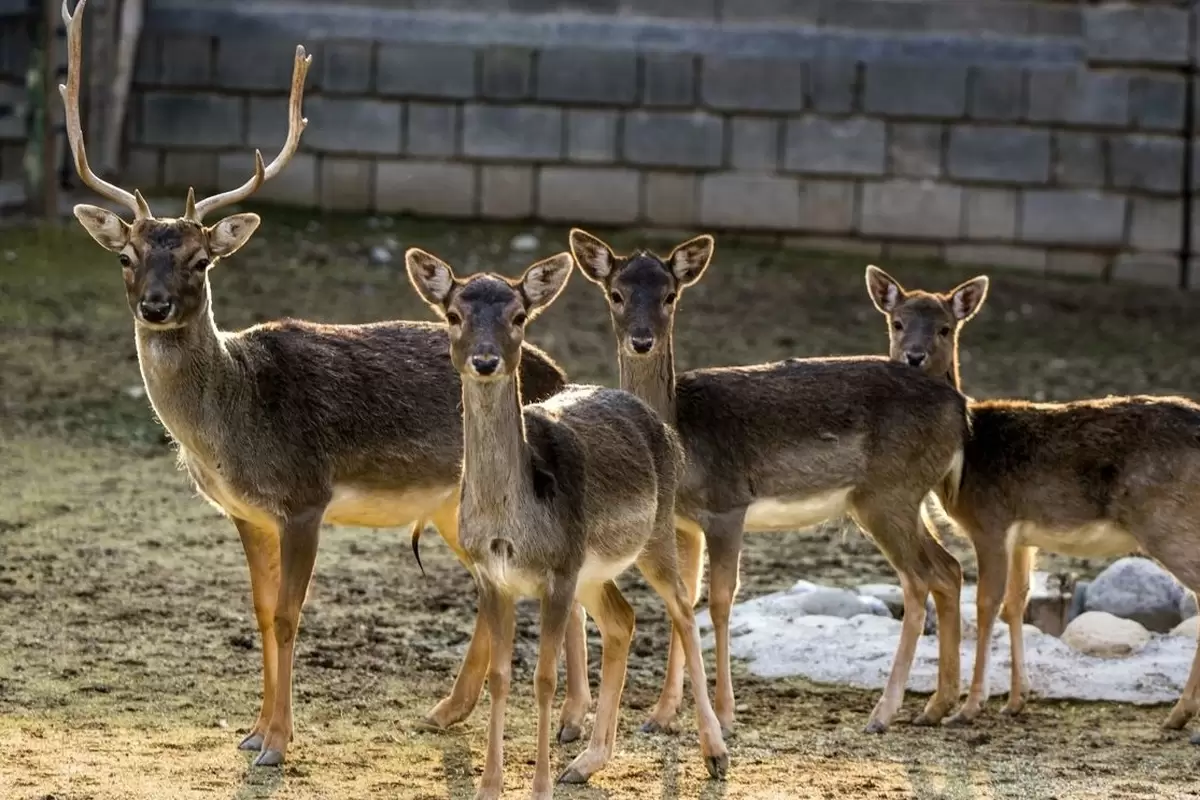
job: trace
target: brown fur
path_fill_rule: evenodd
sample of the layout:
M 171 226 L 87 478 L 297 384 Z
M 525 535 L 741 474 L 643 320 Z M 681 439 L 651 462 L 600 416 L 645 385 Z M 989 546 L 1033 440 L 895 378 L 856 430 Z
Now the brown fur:
M 534 797 L 550 797 L 548 713 L 555 689 L 557 662 L 569 610 L 576 596 L 598 622 L 604 645 L 600 699 L 591 744 L 562 775 L 563 782 L 583 782 L 611 757 L 633 616 L 612 580 L 634 562 L 667 603 L 678 632 L 687 637 L 704 757 L 714 778 L 723 775 L 728 756 L 707 696 L 697 628 L 677 569 L 673 512 L 675 489 L 684 456 L 676 435 L 647 404 L 625 391 L 589 386 L 570 386 L 546 402 L 521 407 L 519 370 L 526 324 L 549 305 L 565 287 L 573 265 L 568 253 L 532 265 L 517 282 L 489 274 L 458 280 L 447 264 L 416 248 L 406 254 L 409 277 L 418 293 L 448 324 L 451 360 L 462 377 L 464 456 L 459 517 L 462 544 L 480 589 L 480 611 L 492 633 L 491 691 L 492 713 L 486 764 L 478 797 L 499 797 L 502 789 L 503 726 L 511 669 L 514 600 L 527 595 L 540 598 L 542 611 L 536 690 L 539 713 Z
M 585 231 L 571 232 L 572 251 L 583 273 L 605 290 L 618 343 L 621 385 L 647 400 L 678 427 L 689 461 L 676 496 L 681 537 L 693 554 L 701 546 L 694 539 L 701 528 L 710 554 L 710 604 L 717 642 L 717 714 L 726 728 L 732 725 L 734 703 L 729 668 L 728 619 L 737 588 L 742 531 L 804 528 L 847 511 L 877 543 L 900 574 L 906 595 L 905 627 L 887 690 L 871 716 L 868 730 L 884 731 L 899 707 L 930 590 L 935 593 L 942 633 L 938 691 L 925 710 L 924 720 L 938 720 L 958 698 L 958 599 L 962 573 L 955 559 L 922 530 L 917 514 L 922 497 L 933 488 L 943 491 L 957 483 L 956 464 L 968 426 L 964 399 L 953 389 L 881 358 L 797 359 L 762 365 L 694 370 L 675 377 L 673 361 L 673 321 L 683 289 L 699 280 L 712 257 L 713 239 L 704 235 L 681 245 L 664 258 L 644 250 L 623 257 Z M 682 677 L 674 651 L 669 661 L 667 685 L 646 727 L 652 730 L 667 728 L 677 711 Z M 699 558 L 684 558 L 697 574 L 685 577 L 697 597 Z
M 987 699 L 987 664 L 991 629 L 998 611 L 1008 623 L 1013 653 L 1012 684 L 1006 713 L 1021 711 L 1027 689 L 1023 664 L 1022 624 L 1029 592 L 1029 573 L 1038 545 L 1071 555 L 1109 557 L 1137 550 L 1158 560 L 1190 590 L 1200 590 L 1200 525 L 1195 508 L 1200 491 L 1200 405 L 1181 397 L 1129 396 L 1061 403 L 991 400 L 971 402 L 972 432 L 966 446 L 959 497 L 941 500 L 944 509 L 973 542 L 979 562 L 978 643 L 971 693 L 955 719 L 966 722 L 978 715 Z M 963 324 L 977 312 L 987 295 L 987 278 L 975 278 L 944 294 L 907 290 L 880 269 L 869 266 L 866 280 L 874 303 L 888 319 L 891 358 L 918 361 L 921 369 L 959 386 L 957 338 Z M 1167 720 L 1168 727 L 1181 728 L 1200 707 L 1200 652 L 1182 696 Z

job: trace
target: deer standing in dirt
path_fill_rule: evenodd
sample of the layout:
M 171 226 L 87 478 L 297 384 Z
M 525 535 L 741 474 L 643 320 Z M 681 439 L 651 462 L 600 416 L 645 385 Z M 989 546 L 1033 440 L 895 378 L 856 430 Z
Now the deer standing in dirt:
M 289 107 L 289 132 L 280 154 L 267 167 L 256 151 L 255 175 L 239 188 L 197 202 L 190 190 L 182 218 L 156 218 L 139 192 L 130 193 L 101 179 L 88 167 L 79 115 L 82 16 L 87 0 L 81 0 L 73 17 L 63 5 L 68 43 L 68 83 L 62 88 L 69 142 L 81 180 L 90 188 L 134 212 L 132 226 L 107 209 L 77 204 L 74 215 L 101 247 L 118 254 L 133 317 L 140 368 L 153 409 L 178 446 L 180 460 L 203 495 L 235 523 L 247 557 L 256 619 L 262 638 L 263 695 L 260 713 L 239 747 L 260 752 L 256 765 L 280 764 L 291 738 L 293 653 L 301 609 L 312 576 L 321 522 L 390 528 L 429 518 L 461 560 L 464 554 L 457 542 L 457 491 L 462 450 L 459 379 L 447 356 L 447 335 L 441 326 L 417 322 L 389 322 L 365 325 L 323 325 L 291 320 L 263 324 L 235 333 L 218 330 L 212 316 L 209 269 L 242 247 L 261 223 L 257 214 L 236 214 L 204 227 L 204 215 L 248 197 L 283 168 L 296 150 L 306 122 L 301 115 L 302 90 L 311 58 L 297 47 Z M 481 692 L 489 657 L 487 631 L 476 627 L 452 693 L 426 717 L 430 725 L 443 728 L 469 716 Z M 568 691 L 563 713 L 563 731 L 577 733 L 590 704 L 582 612 L 574 607 L 567 637 Z M 523 368 L 525 399 L 544 399 L 565 386 L 565 376 L 546 354 L 526 344 Z
M 678 572 L 674 523 L 674 494 L 684 455 L 676 435 L 647 404 L 626 391 L 590 386 L 570 386 L 548 400 L 521 408 L 519 368 L 526 326 L 552 303 L 567 283 L 574 264 L 568 252 L 531 265 L 517 281 L 486 273 L 459 280 L 446 263 L 414 247 L 405 254 L 409 279 L 420 296 L 447 323 L 451 360 L 462 379 L 464 456 L 459 513 L 460 545 L 466 553 L 479 589 L 479 611 L 492 637 L 489 682 L 491 710 L 486 762 L 477 798 L 499 798 L 503 787 L 502 748 L 515 628 L 514 601 L 523 597 L 540 598 L 539 654 L 534 678 L 538 718 L 534 798 L 550 798 L 552 791 L 549 768 L 549 713 L 555 691 L 558 656 L 569 611 L 577 598 L 596 621 L 602 636 L 603 655 L 597 712 L 589 747 L 573 761 L 559 781 L 582 784 L 610 759 L 616 735 L 619 708 L 635 615 L 613 581 L 633 563 L 665 602 L 677 637 L 682 638 L 696 706 L 701 748 L 710 776 L 723 778 L 729 758 L 708 696 L 699 636 L 687 592 Z
M 957 494 L 938 498 L 945 511 L 972 542 L 978 561 L 978 631 L 972 684 L 963 707 L 947 722 L 968 723 L 980 714 L 988 696 L 987 673 L 992 628 L 998 612 L 1008 625 L 1012 652 L 1011 689 L 1003 713 L 1016 715 L 1025 705 L 1028 687 L 1024 666 L 1023 624 L 1034 557 L 1038 548 L 1075 557 L 1113 557 L 1139 551 L 1157 560 L 1194 593 L 1200 586 L 1200 405 L 1181 397 L 1131 396 L 1057 403 L 993 400 L 970 401 L 972 430 L 965 447 L 961 482 Z M 988 279 L 980 275 L 943 294 L 908 290 L 878 267 L 867 266 L 866 280 L 871 299 L 888 321 L 891 359 L 912 365 L 956 388 L 960 387 L 958 337 L 963 325 L 977 313 L 987 296 Z M 1165 722 L 1166 728 L 1181 729 L 1200 708 L 1200 654 L 1198 650 L 1182 695 Z M 1200 745 L 1200 733 L 1191 740 Z
M 643 398 L 679 431 L 687 454 L 687 465 L 675 498 L 684 576 L 694 603 L 698 598 L 703 549 L 706 544 L 710 559 L 709 600 L 717 651 L 716 713 L 727 733 L 735 716 L 729 657 L 729 614 L 738 586 L 743 531 L 799 530 L 848 513 L 879 546 L 901 577 L 905 607 L 900 640 L 888 683 L 869 720 L 867 731 L 884 732 L 899 708 L 925 617 L 925 601 L 932 590 L 939 622 L 939 671 L 937 688 L 917 722 L 935 723 L 959 701 L 960 567 L 955 558 L 923 530 L 919 517 L 920 502 L 931 489 L 949 498 L 957 485 L 961 452 L 968 425 L 964 398 L 952 388 L 883 358 L 795 359 L 751 366 L 701 369 L 675 376 L 673 323 L 682 292 L 702 277 L 713 255 L 714 238 L 703 235 L 680 245 L 663 258 L 643 249 L 621 257 L 599 239 L 577 228 L 570 233 L 571 252 L 584 275 L 604 290 L 616 335 L 621 387 Z M 643 729 L 650 732 L 669 728 L 683 695 L 678 638 L 672 641 L 664 690 Z

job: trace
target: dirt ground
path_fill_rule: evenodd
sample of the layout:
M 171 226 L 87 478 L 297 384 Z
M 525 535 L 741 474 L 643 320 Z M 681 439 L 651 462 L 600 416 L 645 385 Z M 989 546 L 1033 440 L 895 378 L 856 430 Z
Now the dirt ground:
M 61 228 L 0 230 L 0 798 L 54 800 L 149 798 L 469 798 L 482 766 L 486 696 L 474 716 L 451 735 L 420 733 L 416 721 L 448 689 L 470 629 L 475 597 L 470 579 L 435 535 L 422 540 L 427 577 L 420 577 L 403 530 L 326 529 L 298 646 L 295 741 L 283 769 L 252 770 L 235 745 L 257 710 L 260 663 L 245 566 L 233 527 L 199 499 L 181 472 L 143 394 L 118 265 L 73 223 Z M 1200 797 L 1200 752 L 1181 734 L 1159 732 L 1167 709 L 1035 701 L 1017 721 L 991 713 L 971 730 L 923 729 L 900 723 L 882 737 L 860 732 L 876 697 L 869 693 L 738 675 L 739 720 L 727 783 L 706 781 L 690 715 L 677 736 L 645 737 L 636 728 L 656 695 L 664 666 L 666 627 L 658 600 L 632 574 L 625 581 L 639 621 L 614 761 L 585 788 L 559 788 L 563 798 L 1085 798 Z M 965 334 L 964 381 L 973 395 L 1066 398 L 1129 392 L 1195 393 L 1200 381 L 1200 295 L 1042 280 L 996 271 L 986 308 Z M 401 248 L 415 243 L 442 255 L 463 272 L 489 268 L 508 273 L 565 247 L 565 230 L 540 230 L 537 250 L 512 254 L 508 242 L 519 229 L 297 217 L 269 211 L 266 226 L 245 250 L 212 274 L 217 319 L 227 329 L 285 315 L 345 322 L 428 316 L 404 278 Z M 884 325 L 865 296 L 862 257 L 824 256 L 719 240 L 715 265 L 683 302 L 677 333 L 680 367 L 751 362 L 791 356 L 878 352 L 886 345 Z M 870 543 L 843 525 L 813 531 L 749 537 L 743 563 L 743 597 L 785 588 L 799 578 L 841 584 L 893 577 Z M 613 341 L 597 290 L 576 276 L 561 301 L 531 327 L 531 337 L 563 362 L 574 380 L 614 382 Z M 509 716 L 506 785 L 512 798 L 527 795 L 532 773 L 535 609 L 521 607 L 514 693 Z M 884 263 L 905 284 L 946 288 L 971 274 L 920 264 Z M 1046 558 L 1044 563 L 1090 575 L 1104 563 Z M 393 248 L 392 263 L 371 265 L 367 252 L 377 244 Z M 555 749 L 561 766 L 583 745 Z M 966 548 L 954 542 L 969 575 L 974 566 Z M 599 643 L 592 635 L 593 687 Z M 924 701 L 910 695 L 906 713 Z

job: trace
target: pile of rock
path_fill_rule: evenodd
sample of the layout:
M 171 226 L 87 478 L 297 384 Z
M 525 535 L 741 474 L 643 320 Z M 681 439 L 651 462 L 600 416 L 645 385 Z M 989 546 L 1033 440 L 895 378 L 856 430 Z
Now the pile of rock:
M 1194 595 L 1155 562 L 1144 558 L 1128 557 L 1113 563 L 1091 583 L 1081 581 L 1076 585 L 1071 617 L 1062 635 L 1063 641 L 1080 652 L 1101 657 L 1122 657 L 1141 651 L 1151 640 L 1151 632 L 1188 636 L 1194 640 L 1197 635 L 1197 609 Z

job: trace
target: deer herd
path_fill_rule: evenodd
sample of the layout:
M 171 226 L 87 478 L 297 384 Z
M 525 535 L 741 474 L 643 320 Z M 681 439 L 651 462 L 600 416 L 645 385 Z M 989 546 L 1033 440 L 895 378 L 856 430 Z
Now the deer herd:
M 971 400 L 960 391 L 957 336 L 987 298 L 988 278 L 979 276 L 944 294 L 909 290 L 874 265 L 865 274 L 871 300 L 889 322 L 890 357 L 795 358 L 775 363 L 675 372 L 673 326 L 684 291 L 701 279 L 713 258 L 714 238 L 697 236 L 661 256 L 644 249 L 623 256 L 584 230 L 570 231 L 569 250 L 533 264 L 516 280 L 489 273 L 461 276 L 437 256 L 413 247 L 405 255 L 408 279 L 440 321 L 333 325 L 286 320 L 228 333 L 214 325 L 209 272 L 244 245 L 261 223 L 257 214 L 237 213 L 206 227 L 204 215 L 246 198 L 286 166 L 305 128 L 300 105 L 311 56 L 296 48 L 286 143 L 269 166 L 256 151 L 254 176 L 237 189 L 197 201 L 189 189 L 183 217 L 154 217 L 145 199 L 102 180 L 88 167 L 79 115 L 82 0 L 73 16 L 63 2 L 69 53 L 64 97 L 69 144 L 81 179 L 90 189 L 133 212 L 132 224 L 100 206 L 77 205 L 74 216 L 100 245 L 118 256 L 134 321 L 138 359 L 148 396 L 200 493 L 232 521 L 244 547 L 262 645 L 262 707 L 239 748 L 257 752 L 256 765 L 280 765 L 293 735 L 292 676 L 295 643 L 323 523 L 384 527 L 432 524 L 473 576 L 479 593 L 474 632 L 452 690 L 423 719 L 433 729 L 446 729 L 471 715 L 487 678 L 491 710 L 480 798 L 499 798 L 517 598 L 540 600 L 540 630 L 534 689 L 538 715 L 534 797 L 550 797 L 551 714 L 560 652 L 565 650 L 567 687 L 555 739 L 564 743 L 580 737 L 591 704 L 584 621 L 590 613 L 602 636 L 602 666 L 590 742 L 558 780 L 583 783 L 611 758 L 635 619 L 614 580 L 634 565 L 663 600 L 673 625 L 664 686 L 642 730 L 667 731 L 675 724 L 688 671 L 704 764 L 713 779 L 725 777 L 735 708 L 729 650 L 731 604 L 737 594 L 743 533 L 801 529 L 848 513 L 897 570 L 905 601 L 901 633 L 890 677 L 865 729 L 885 732 L 901 705 L 931 592 L 936 605 L 939 649 L 938 685 L 915 724 L 970 723 L 986 704 L 990 633 L 998 612 L 1009 626 L 1013 679 L 1004 713 L 1020 713 L 1027 695 L 1021 628 L 1036 548 L 1076 556 L 1148 555 L 1165 565 L 1190 591 L 1200 590 L 1200 407 L 1184 398 L 1135 396 L 1059 404 Z M 575 268 L 600 289 L 614 328 L 621 389 L 573 385 L 548 355 L 525 340 L 527 328 L 555 301 Z M 948 519 L 973 545 L 978 559 L 978 635 L 973 677 L 964 705 L 960 702 L 960 565 L 934 535 L 933 518 Z M 717 668 L 715 698 L 710 702 L 694 612 L 706 549 Z M 1200 707 L 1199 657 L 1165 726 L 1181 729 Z

